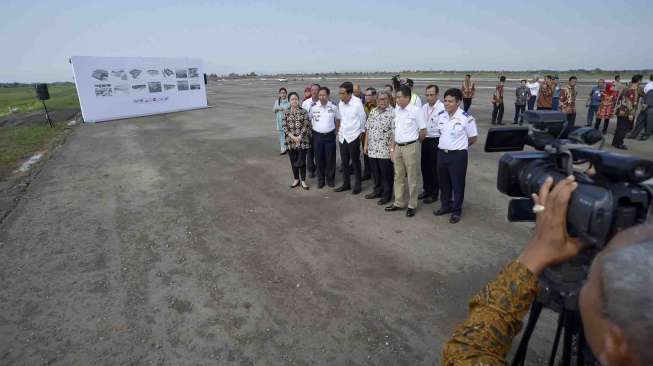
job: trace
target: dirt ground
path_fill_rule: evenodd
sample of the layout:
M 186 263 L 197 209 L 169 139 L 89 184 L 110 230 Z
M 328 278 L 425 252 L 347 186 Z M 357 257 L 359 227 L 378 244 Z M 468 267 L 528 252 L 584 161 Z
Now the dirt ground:
M 457 226 L 430 214 L 435 205 L 420 206 L 415 218 L 406 218 L 403 213 L 387 213 L 372 200 L 326 189 L 290 190 L 291 174 L 287 156 L 279 156 L 272 107 L 279 83 L 275 81 L 228 81 L 209 85 L 210 109 L 79 126 L 29 186 L 24 197 L 0 227 L 0 365 L 142 365 L 426 365 L 439 363 L 442 345 L 466 315 L 468 299 L 518 254 L 528 237 L 529 225 L 508 223 L 505 217 L 508 199 L 496 191 L 497 155 L 482 152 L 490 115 L 489 96 L 493 84 L 482 82 L 470 113 L 477 117 L 482 141 L 471 149 L 463 219 Z M 543 364 L 553 337 L 552 313 L 546 313 L 534 336 L 528 363 Z M 632 153 L 651 157 L 653 143 L 627 141 Z M 366 80 L 361 84 L 382 87 L 386 80 Z M 285 83 L 290 90 L 303 91 L 303 83 Z M 512 118 L 512 98 L 507 100 L 506 120 Z M 442 90 L 459 82 L 438 81 Z M 589 86 L 581 85 L 580 98 L 589 92 Z M 326 81 L 335 93 L 339 81 Z M 415 86 L 423 95 L 424 81 Z M 370 181 L 365 181 L 364 194 L 370 190 Z

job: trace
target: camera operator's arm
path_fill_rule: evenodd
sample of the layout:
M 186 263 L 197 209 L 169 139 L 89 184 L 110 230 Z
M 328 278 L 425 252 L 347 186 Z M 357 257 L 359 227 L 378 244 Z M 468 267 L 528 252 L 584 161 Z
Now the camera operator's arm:
M 576 187 L 573 177 L 560 181 L 550 193 L 553 182 L 549 179 L 542 187 L 539 195 L 534 195 L 535 203 L 546 208 L 538 214 L 535 232 L 522 253 L 518 258 L 503 269 L 496 280 L 487 285 L 469 303 L 469 318 L 455 330 L 452 338 L 444 347 L 442 361 L 442 365 L 506 364 L 505 358 L 513 339 L 520 331 L 523 318 L 537 295 L 537 275 L 547 266 L 567 259 L 578 253 L 580 242 L 569 237 L 566 231 L 566 214 L 568 202 L 572 192 Z

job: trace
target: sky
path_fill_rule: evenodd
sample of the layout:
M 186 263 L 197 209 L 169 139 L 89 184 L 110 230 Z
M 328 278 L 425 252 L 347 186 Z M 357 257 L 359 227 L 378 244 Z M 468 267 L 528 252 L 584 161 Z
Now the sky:
M 649 0 L 550 0 L 540 1 L 468 0 L 456 2 L 431 0 L 395 1 L 280 1 L 114 0 L 110 1 L 34 0 L 2 0 L 0 16 L 0 82 L 37 82 L 72 81 L 72 72 L 68 60 L 70 56 L 185 57 L 202 58 L 207 73 L 300 73 L 360 71 L 456 70 L 611 69 L 653 69 L 653 10 Z

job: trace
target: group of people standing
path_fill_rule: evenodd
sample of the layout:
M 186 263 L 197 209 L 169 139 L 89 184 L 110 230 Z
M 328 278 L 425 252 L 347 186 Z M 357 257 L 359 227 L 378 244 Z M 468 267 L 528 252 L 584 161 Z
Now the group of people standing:
M 428 85 L 425 90 L 426 102 L 423 106 L 420 98 L 412 91 L 413 82 L 409 78 L 394 85 L 386 85 L 381 92 L 368 87 L 363 94 L 359 85 L 344 81 L 339 87 L 337 104 L 330 101 L 330 89 L 313 83 L 305 100 L 301 102 L 297 93 L 288 93 L 285 88 L 280 88 L 278 98 L 274 105 L 281 155 L 288 154 L 294 179 L 290 187 L 309 188 L 305 178 L 308 169 L 310 178 L 316 177 L 318 190 L 327 185 L 337 192 L 349 191 L 353 194 L 360 194 L 363 180 L 373 178 L 373 189 L 365 198 L 378 200 L 378 205 L 384 205 L 387 212 L 406 210 L 406 217 L 414 217 L 420 199 L 427 204 L 440 200 L 441 206 L 432 212 L 437 216 L 449 214 L 451 224 L 461 220 L 469 146 L 476 142 L 477 130 L 474 118 L 461 108 L 464 98 L 463 92 L 455 87 L 444 92 L 443 102 L 439 100 L 439 89 L 437 85 Z M 336 157 L 336 146 L 339 145 L 343 184 L 335 189 Z M 418 195 L 418 177 L 421 173 L 424 189 Z
M 617 125 L 612 142 L 613 147 L 620 149 L 628 149 L 624 143 L 624 138 L 647 140 L 653 133 L 653 74 L 646 85 L 642 85 L 643 76 L 638 74 L 633 76 L 630 83 L 625 85 L 621 83 L 619 74 L 615 76 L 614 81 L 606 82 L 602 79 L 598 80 L 598 85 L 591 89 L 586 105 L 588 109 L 586 127 L 592 126 L 606 135 L 610 119 L 617 115 Z M 549 110 L 559 111 L 565 114 L 567 122 L 567 128 L 571 129 L 576 123 L 577 78 L 571 75 L 566 86 L 560 86 L 559 77 L 547 75 L 543 81 L 536 77 L 530 81 L 522 79 L 519 86 L 515 89 L 515 111 L 513 123 L 521 125 L 523 121 L 522 115 L 526 109 Z M 501 75 L 490 100 L 493 106 L 491 121 L 492 125 L 502 125 L 504 110 L 504 92 L 506 77 Z M 475 92 L 475 85 L 468 73 L 463 81 L 462 90 L 464 98 L 464 110 L 469 111 Z

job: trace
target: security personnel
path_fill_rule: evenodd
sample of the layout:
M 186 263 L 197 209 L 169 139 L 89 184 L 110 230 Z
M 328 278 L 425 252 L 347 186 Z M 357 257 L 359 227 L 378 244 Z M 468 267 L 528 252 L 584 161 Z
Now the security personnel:
M 439 141 L 439 132 L 437 122 L 439 113 L 444 110 L 444 105 L 438 98 L 439 89 L 437 85 L 430 84 L 426 88 L 426 96 L 427 102 L 421 107 L 425 118 L 427 129 L 426 138 L 422 141 L 421 152 L 421 169 L 423 186 L 423 190 L 417 199 L 423 199 L 424 204 L 429 204 L 438 200 L 439 186 L 437 175 L 437 153 Z
M 461 89 L 453 88 L 447 90 L 444 95 L 444 110 L 438 113 L 438 128 L 440 135 L 438 155 L 438 175 L 441 194 L 441 208 L 434 212 L 434 215 L 439 216 L 451 213 L 449 222 L 454 224 L 460 221 L 464 196 L 466 174 L 468 161 L 468 147 L 477 141 L 477 130 L 475 119 L 460 108 L 463 95 Z
M 311 107 L 309 115 L 312 123 L 313 149 L 317 173 L 318 189 L 324 188 L 325 182 L 330 187 L 334 187 L 336 158 L 336 130 L 338 129 L 340 121 L 336 119 L 338 111 L 336 106 L 329 100 L 330 91 L 328 87 L 321 86 L 318 93 L 319 103 Z

